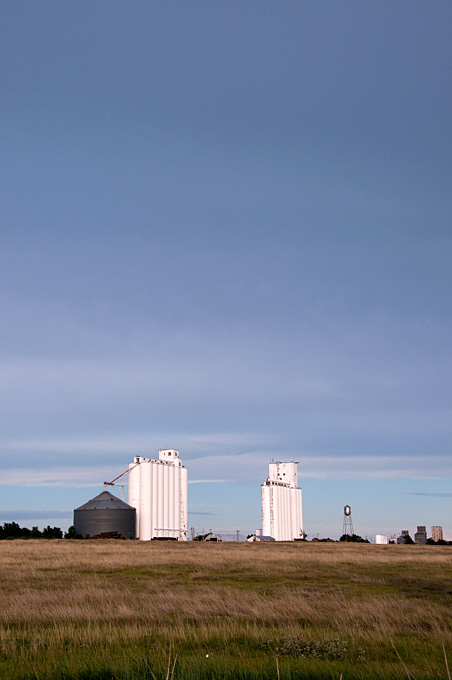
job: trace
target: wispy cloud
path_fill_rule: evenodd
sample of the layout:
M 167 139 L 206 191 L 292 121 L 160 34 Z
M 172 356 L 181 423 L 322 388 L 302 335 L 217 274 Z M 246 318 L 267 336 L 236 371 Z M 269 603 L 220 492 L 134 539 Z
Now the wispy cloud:
M 452 497 L 452 493 L 436 493 L 416 492 L 406 492 L 405 495 L 423 496 L 432 497 L 440 497 L 447 498 Z
M 294 456 L 278 455 L 265 448 L 243 453 L 200 454 L 192 458 L 185 458 L 181 449 L 182 461 L 188 470 L 190 484 L 256 483 L 261 484 L 267 475 L 269 458 L 284 460 L 293 458 L 299 462 L 299 483 L 303 485 L 303 479 L 439 479 L 452 475 L 452 462 L 448 456 L 372 456 L 360 455 L 348 456 L 315 454 L 311 451 Z M 41 486 L 94 487 L 112 479 L 125 470 L 144 444 L 144 440 L 135 442 L 126 454 L 118 442 L 115 455 L 111 455 L 107 442 L 103 441 L 99 455 L 94 453 L 88 440 L 83 440 L 77 454 L 64 456 L 64 465 L 59 457 L 42 455 L 34 463 L 32 457 L 27 459 L 27 465 L 22 467 L 23 462 L 19 457 L 13 467 L 10 457 L 3 455 L 0 459 L 2 466 L 0 485 L 37 487 Z M 67 448 L 76 451 L 80 441 L 62 441 Z M 219 436 L 219 451 L 236 448 L 235 443 L 228 448 Z M 142 449 L 141 454 L 157 457 L 159 452 Z M 190 437 L 187 437 L 187 449 L 191 445 Z M 119 483 L 127 483 L 127 474 Z M 212 435 L 208 447 L 216 439 Z M 91 444 L 99 446 L 99 442 L 95 439 Z M 60 443 L 53 442 L 57 450 Z
M 220 516 L 219 513 L 210 512 L 194 511 L 189 511 L 189 516 Z
M 224 479 L 200 479 L 190 480 L 189 478 L 188 483 L 191 484 L 198 484 L 207 483 L 211 484 L 212 483 L 227 483 L 228 480 Z
M 314 456 L 308 455 L 301 458 L 300 474 L 304 477 L 325 479 L 329 478 L 350 479 L 370 478 L 375 479 L 439 479 L 443 476 L 452 476 L 452 461 L 449 456 L 429 456 L 425 455 L 413 456 L 393 456 L 389 455 L 381 456 L 369 456 L 364 454 L 352 456 Z
M 94 452 L 103 453 L 108 455 L 122 453 L 137 455 L 158 456 L 158 449 L 170 445 L 176 448 L 180 448 L 182 456 L 192 459 L 211 453 L 212 455 L 235 454 L 239 455 L 251 447 L 262 445 L 262 435 L 257 432 L 246 432 L 192 433 L 157 430 L 152 430 L 145 433 L 135 433 L 81 438 L 75 437 L 45 438 L 11 438 L 0 441 L 0 452 L 59 453 L 90 453 Z M 265 441 L 268 447 L 274 446 L 276 442 L 276 437 L 265 435 Z
M 73 513 L 69 511 L 51 510 L 23 510 L 20 509 L 16 510 L 0 510 L 0 521 L 4 522 L 21 520 L 40 519 L 54 519 L 61 518 L 63 519 L 72 518 Z
M 48 487 L 52 486 L 63 487 L 97 487 L 114 476 L 111 468 L 89 467 L 79 466 L 81 467 L 50 468 L 46 469 L 42 465 L 39 469 L 4 469 L 1 476 L 0 485 L 5 486 L 42 487 Z

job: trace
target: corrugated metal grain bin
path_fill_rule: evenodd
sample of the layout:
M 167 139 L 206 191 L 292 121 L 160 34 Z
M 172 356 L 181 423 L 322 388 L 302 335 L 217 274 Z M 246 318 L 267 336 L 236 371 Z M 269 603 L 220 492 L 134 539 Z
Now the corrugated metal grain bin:
M 103 534 L 117 534 L 129 539 L 135 539 L 136 535 L 136 509 L 127 504 L 109 492 L 105 491 L 78 508 L 74 510 L 74 526 L 77 532 L 85 538 L 89 538 Z

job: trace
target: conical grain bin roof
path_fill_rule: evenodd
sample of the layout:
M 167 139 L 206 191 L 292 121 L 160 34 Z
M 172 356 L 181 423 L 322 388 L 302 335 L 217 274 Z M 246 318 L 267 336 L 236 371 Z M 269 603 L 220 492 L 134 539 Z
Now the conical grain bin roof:
M 80 506 L 77 510 L 113 509 L 132 509 L 131 506 L 124 502 L 114 495 L 107 491 L 103 491 L 102 493 Z

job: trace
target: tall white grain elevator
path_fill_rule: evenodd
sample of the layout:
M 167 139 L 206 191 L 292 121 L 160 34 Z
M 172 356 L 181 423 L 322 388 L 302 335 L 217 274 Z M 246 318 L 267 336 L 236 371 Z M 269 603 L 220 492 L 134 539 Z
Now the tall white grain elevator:
M 158 460 L 145 457 L 135 457 L 134 462 L 129 465 L 129 504 L 136 509 L 136 537 L 141 540 L 151 540 L 155 538 L 169 538 L 187 541 L 188 484 L 187 470 L 182 464 L 178 450 L 172 449 L 160 449 Z
M 271 536 L 277 541 L 290 541 L 303 538 L 302 499 L 302 490 L 298 487 L 297 474 L 297 462 L 276 462 L 272 461 L 269 465 L 269 475 L 261 486 L 262 496 L 262 531 L 264 536 Z

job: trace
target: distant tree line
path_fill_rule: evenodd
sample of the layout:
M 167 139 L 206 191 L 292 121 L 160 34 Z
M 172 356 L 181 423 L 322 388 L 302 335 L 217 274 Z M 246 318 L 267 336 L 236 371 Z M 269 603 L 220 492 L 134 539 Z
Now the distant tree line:
M 22 538 L 58 539 L 65 538 L 69 539 L 78 538 L 82 538 L 80 534 L 78 534 L 73 526 L 69 527 L 68 531 L 63 534 L 63 531 L 58 527 L 51 527 L 49 525 L 41 531 L 37 526 L 30 529 L 26 527 L 21 527 L 17 522 L 5 522 L 0 528 L 0 540 Z
M 346 542 L 369 543 L 370 542 L 366 539 L 358 535 L 354 534 L 351 535 L 347 534 L 343 534 L 338 541 L 345 542 Z

